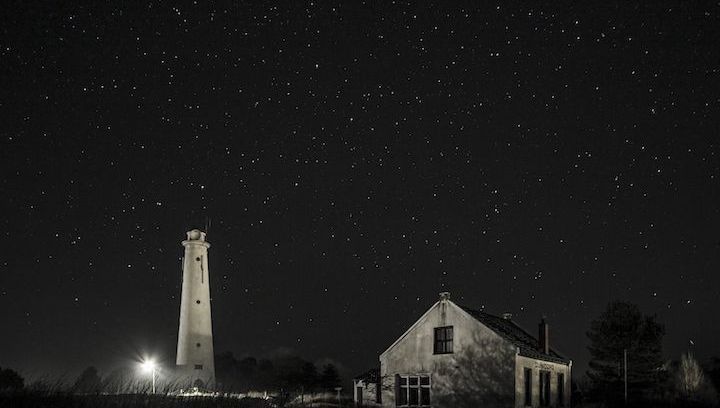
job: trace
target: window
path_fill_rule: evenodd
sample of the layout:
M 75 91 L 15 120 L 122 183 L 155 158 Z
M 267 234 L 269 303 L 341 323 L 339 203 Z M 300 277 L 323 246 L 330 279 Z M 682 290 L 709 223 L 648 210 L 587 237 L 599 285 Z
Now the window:
M 562 373 L 558 373 L 557 376 L 557 390 L 558 406 L 564 406 L 564 374 Z
M 396 379 L 397 384 L 396 389 L 396 406 L 417 407 L 430 407 L 430 377 L 426 375 L 418 375 L 416 376 L 397 376 Z
M 528 368 L 524 368 L 524 406 L 532 406 L 532 369 Z
M 419 377 L 409 377 L 408 380 L 409 385 L 408 387 L 409 391 L 408 406 L 415 406 L 419 405 Z
M 444 327 L 438 327 L 434 329 L 434 354 L 444 354 L 453 353 L 453 326 L 446 326 Z
M 540 406 L 550 406 L 550 381 L 551 377 L 549 371 L 544 371 L 540 371 L 539 383 L 540 393 Z
M 203 365 L 201 364 L 195 364 L 194 367 L 194 369 L 198 370 L 202 370 L 203 369 Z
M 198 348 L 201 347 L 201 343 L 196 343 L 196 347 Z
M 418 379 L 420 379 L 420 401 L 421 405 L 426 406 L 424 405 L 430 406 L 430 376 L 422 376 Z
M 398 377 L 398 385 L 396 403 L 397 406 L 408 406 L 408 377 Z
M 201 277 L 201 283 L 204 283 L 204 276 L 205 272 L 204 267 L 202 262 L 200 263 Z M 202 260 L 202 257 L 198 257 L 197 260 L 200 261 Z

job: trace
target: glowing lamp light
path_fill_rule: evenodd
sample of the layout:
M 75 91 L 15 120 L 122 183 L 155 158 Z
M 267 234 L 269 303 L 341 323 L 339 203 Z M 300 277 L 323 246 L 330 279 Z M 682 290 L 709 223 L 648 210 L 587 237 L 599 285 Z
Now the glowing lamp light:
M 147 373 L 151 373 L 152 377 L 152 393 L 155 394 L 156 390 L 156 377 L 157 365 L 153 359 L 147 359 L 141 362 L 141 367 L 143 371 Z
M 152 360 L 148 360 L 141 362 L 141 367 L 143 371 L 149 373 L 153 372 L 156 368 L 157 367 L 156 363 Z

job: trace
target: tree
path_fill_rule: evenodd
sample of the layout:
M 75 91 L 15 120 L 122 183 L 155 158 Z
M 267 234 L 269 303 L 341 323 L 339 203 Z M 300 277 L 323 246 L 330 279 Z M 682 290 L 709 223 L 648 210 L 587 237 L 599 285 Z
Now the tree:
M 306 392 L 312 392 L 314 391 L 318 381 L 318 375 L 316 366 L 311 362 L 305 362 L 301 369 L 302 373 L 302 384 L 301 384 Z
M 257 375 L 258 367 L 258 363 L 255 357 L 246 357 L 241 360 L 237 363 L 238 373 L 240 378 L 239 385 L 241 391 L 245 391 L 253 388 L 258 386 Z
M 324 390 L 332 390 L 340 385 L 340 379 L 338 371 L 336 367 L 332 364 L 326 364 L 324 367 L 319 379 L 319 383 L 320 387 Z
M 680 403 L 689 406 L 716 406 L 717 400 L 716 390 L 711 381 L 709 381 L 700 365 L 691 353 L 687 353 L 682 355 L 675 374 L 675 388 Z
M 224 352 L 215 356 L 215 368 L 217 384 L 219 388 L 226 391 L 230 391 L 234 390 L 239 391 L 239 387 L 238 362 L 234 357 L 232 352 Z
M 705 370 L 704 370 L 710 383 L 715 390 L 720 390 L 720 357 L 712 357 L 706 365 Z
M 683 398 L 687 399 L 691 399 L 698 394 L 705 381 L 704 375 L 703 371 L 695 358 L 688 353 L 682 355 L 678 371 L 676 375 L 676 383 L 678 391 Z
M 102 388 L 102 382 L 95 367 L 91 366 L 83 371 L 74 384 L 72 388 L 73 392 L 78 393 L 84 394 L 99 393 Z
M 277 376 L 276 372 L 275 367 L 272 361 L 268 359 L 262 359 L 258 361 L 255 380 L 256 382 L 255 386 L 258 386 L 267 389 L 277 389 Z
M 0 391 L 16 391 L 22 389 L 24 386 L 24 379 L 15 371 L 11 369 L 5 368 L 7 369 L 0 369 Z
M 287 356 L 276 359 L 275 364 L 278 385 L 288 392 L 302 389 L 305 384 L 304 378 L 307 361 L 297 356 Z
M 611 302 L 601 316 L 592 322 L 587 335 L 590 341 L 589 349 L 591 357 L 587 374 L 591 381 L 594 398 L 615 406 L 623 401 L 624 389 L 624 351 L 627 351 L 627 366 L 628 400 L 636 404 L 655 396 L 665 381 L 662 356 L 662 338 L 664 334 L 664 326 L 657 322 L 656 316 L 644 316 L 638 306 L 627 302 Z

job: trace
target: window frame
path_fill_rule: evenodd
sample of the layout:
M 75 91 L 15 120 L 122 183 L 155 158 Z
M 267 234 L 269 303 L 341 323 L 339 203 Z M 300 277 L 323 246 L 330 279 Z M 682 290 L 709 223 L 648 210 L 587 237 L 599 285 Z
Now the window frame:
M 557 398 L 558 402 L 557 405 L 560 406 L 565 406 L 565 378 L 564 373 L 557 373 Z
M 450 326 L 442 326 L 434 328 L 433 345 L 433 355 L 446 354 L 454 354 L 454 328 L 451 324 Z M 438 335 L 442 332 L 442 338 Z M 449 338 L 447 337 L 449 332 Z
M 550 406 L 552 397 L 551 392 L 551 382 L 552 378 L 550 370 L 540 370 L 539 375 L 539 386 L 540 406 Z
M 431 407 L 432 394 L 431 389 L 432 382 L 430 374 L 406 374 L 404 375 L 397 375 L 396 384 L 396 396 L 395 407 Z M 415 392 L 417 403 L 411 403 L 411 395 Z M 427 390 L 427 401 L 423 401 L 423 390 Z M 423 404 L 423 402 L 427 402 L 427 404 Z
M 524 370 L 524 406 L 532 406 L 532 369 L 525 367 Z

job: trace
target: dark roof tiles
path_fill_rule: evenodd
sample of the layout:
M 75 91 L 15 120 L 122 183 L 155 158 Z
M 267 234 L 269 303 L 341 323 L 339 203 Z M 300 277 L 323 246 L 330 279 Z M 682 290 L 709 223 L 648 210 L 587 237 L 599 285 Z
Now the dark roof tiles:
M 483 324 L 519 348 L 520 355 L 527 357 L 556 363 L 569 364 L 570 360 L 551 349 L 549 354 L 545 354 L 539 350 L 539 341 L 511 320 L 489 314 L 485 312 L 476 310 L 461 306 L 461 308 Z
M 379 368 L 373 368 L 355 377 L 354 380 L 361 380 L 367 383 L 377 383 L 380 376 L 380 372 Z

